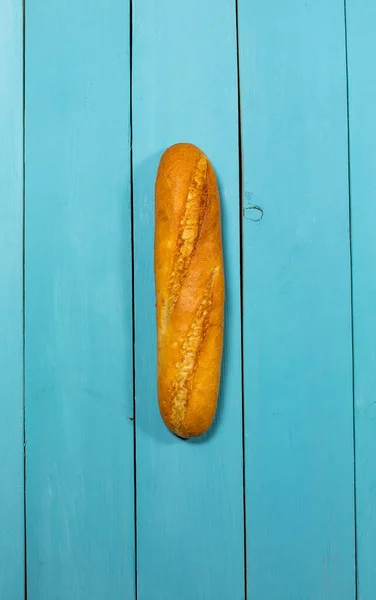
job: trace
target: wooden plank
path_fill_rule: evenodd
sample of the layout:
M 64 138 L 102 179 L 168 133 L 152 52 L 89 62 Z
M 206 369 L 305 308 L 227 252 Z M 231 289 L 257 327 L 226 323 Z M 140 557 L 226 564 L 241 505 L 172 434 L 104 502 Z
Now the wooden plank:
M 230 0 L 217 0 L 214 19 L 212 4 L 194 0 L 184 6 L 164 0 L 136 0 L 134 4 L 133 87 L 133 151 L 135 274 L 135 319 L 136 419 L 138 600 L 224 600 L 244 598 L 243 518 L 240 325 L 240 292 L 237 95 L 235 4 Z M 227 297 L 224 365 L 218 419 L 207 437 L 194 441 L 181 441 L 168 431 L 159 414 L 156 388 L 155 323 L 153 259 L 154 205 L 154 182 L 159 158 L 166 147 L 180 141 L 192 142 L 203 148 L 214 164 L 220 183 L 223 217 Z
M 248 600 L 282 600 L 353 599 L 355 595 L 354 556 L 353 420 L 350 268 L 345 37 L 343 2 L 322 0 L 255 1 L 239 0 L 241 87 L 244 171 L 244 343 Z
M 129 43 L 129 4 L 120 0 L 111 1 L 111 10 L 105 0 L 88 3 L 82 0 L 50 1 L 36 0 L 27 4 L 26 25 L 26 347 L 27 501 L 27 568 L 29 597 L 33 600 L 134 599 L 133 423 L 131 254 L 129 123 L 130 90 Z
M 371 600 L 375 597 L 376 581 L 374 558 L 376 551 L 376 387 L 376 335 L 376 242 L 374 234 L 376 222 L 376 206 L 375 202 L 376 184 L 375 159 L 376 145 L 376 118 L 374 109 L 376 100 L 376 77 L 373 68 L 368 68 L 373 64 L 376 51 L 375 29 L 376 25 L 376 4 L 370 0 L 353 1 L 347 0 L 348 75 L 349 79 L 349 110 L 351 195 L 353 282 L 354 363 L 355 414 L 356 464 L 357 548 L 358 583 L 358 597 L 362 600 Z
M 0 0 L 0 157 L 0 361 L 1 396 L 0 403 L 0 454 L 2 458 L 0 472 L 1 503 L 0 507 L 0 597 L 9 600 L 20 600 L 24 598 L 24 496 L 23 403 L 23 25 L 22 4 L 6 0 Z

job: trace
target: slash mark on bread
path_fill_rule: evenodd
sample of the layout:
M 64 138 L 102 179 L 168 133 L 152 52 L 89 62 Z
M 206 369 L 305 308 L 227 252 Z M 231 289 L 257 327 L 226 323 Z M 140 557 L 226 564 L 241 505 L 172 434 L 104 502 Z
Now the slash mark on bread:
M 193 387 L 195 373 L 196 371 L 201 350 L 204 344 L 209 324 L 213 301 L 213 293 L 215 277 L 218 271 L 218 266 L 212 272 L 207 280 L 205 292 L 186 336 L 182 345 L 179 359 L 175 366 L 175 375 L 172 383 L 171 398 L 171 421 L 177 433 L 178 432 L 184 419 Z
M 199 237 L 201 227 L 207 205 L 208 197 L 207 180 L 208 162 L 206 157 L 202 156 L 198 161 L 189 186 L 184 215 L 181 218 L 172 270 L 169 281 L 166 304 L 164 310 L 164 325 L 166 326 L 169 318 L 178 300 L 182 285 L 189 268 Z

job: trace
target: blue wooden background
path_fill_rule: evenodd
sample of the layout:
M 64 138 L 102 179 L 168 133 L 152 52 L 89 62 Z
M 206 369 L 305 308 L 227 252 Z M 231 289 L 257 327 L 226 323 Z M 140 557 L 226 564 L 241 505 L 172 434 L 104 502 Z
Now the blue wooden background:
M 197 0 L 64 0 L 0 0 L 0 600 L 376 600 L 376 153 L 376 3 L 372 0 Z M 217 172 L 221 193 L 226 274 L 226 329 L 221 392 L 215 425 L 204 438 L 185 442 L 173 436 L 162 423 L 156 399 L 155 322 L 153 263 L 153 188 L 158 161 L 166 146 L 181 141 L 193 142 L 207 152 Z

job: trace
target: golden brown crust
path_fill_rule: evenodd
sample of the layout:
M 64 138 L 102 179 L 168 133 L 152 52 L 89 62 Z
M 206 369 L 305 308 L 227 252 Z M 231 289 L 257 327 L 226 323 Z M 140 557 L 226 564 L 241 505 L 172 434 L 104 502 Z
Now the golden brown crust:
M 158 394 L 160 411 L 166 424 L 175 434 L 185 438 L 199 436 L 206 432 L 212 423 L 216 409 L 220 377 L 223 337 L 224 284 L 219 194 L 213 168 L 203 152 L 191 144 L 176 144 L 168 149 L 162 156 L 158 170 L 155 191 L 155 236 L 154 259 L 157 307 L 158 359 Z

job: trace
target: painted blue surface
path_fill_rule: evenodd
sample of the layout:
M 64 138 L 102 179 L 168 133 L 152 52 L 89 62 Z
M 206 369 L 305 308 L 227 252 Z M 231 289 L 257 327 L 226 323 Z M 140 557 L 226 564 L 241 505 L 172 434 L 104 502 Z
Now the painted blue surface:
M 26 312 L 27 552 L 28 600 L 121 600 L 134 598 L 133 421 L 131 259 L 129 75 L 128 3 L 114 0 L 109 11 L 106 0 L 90 3 L 74 0 L 65 2 L 36 0 L 27 4 L 26 65 Z
M 22 5 L 8 0 L 0 0 L 0 462 L 0 598 L 6 600 L 22 600 L 24 596 L 24 487 L 23 464 L 24 459 L 23 442 L 23 225 L 23 64 Z
M 352 361 L 349 224 L 345 35 L 343 2 L 316 0 L 312 2 L 268 0 L 263 2 L 239 0 L 244 200 L 243 224 L 245 421 L 248 594 L 249 600 L 338 600 L 353 599 L 355 594 Z
M 239 182 L 235 6 L 231 0 L 217 0 L 214 21 L 212 4 L 194 0 L 184 6 L 164 0 L 138 0 L 134 2 L 133 51 L 133 174 L 135 261 L 135 330 L 137 533 L 138 600 L 213 600 L 241 600 L 244 596 L 244 534 L 243 527 L 241 387 L 239 218 Z M 211 432 L 203 440 L 183 442 L 170 433 L 162 422 L 157 405 L 156 382 L 154 282 L 153 269 L 154 185 L 156 170 L 161 153 L 167 146 L 180 141 L 196 143 L 208 154 L 218 175 L 221 194 L 226 276 L 226 331 L 222 387 L 217 420 Z
M 376 245 L 375 238 L 376 216 L 376 117 L 375 113 L 376 93 L 376 75 L 372 67 L 376 53 L 375 29 L 376 25 L 376 6 L 374 2 L 347 0 L 350 141 L 353 280 L 354 348 L 355 418 L 356 450 L 357 520 L 358 593 L 361 600 L 373 600 L 376 592 L 376 571 L 374 565 L 374 558 L 376 554 Z
M 20 0 L 0 0 L 0 600 L 27 600 L 50 600 L 319 600 L 375 600 L 376 481 L 375 400 L 376 379 L 375 176 L 375 43 L 376 9 L 373 0 L 239 1 L 231 0 L 176 2 L 165 0 L 81 0 L 64 2 L 36 0 L 26 3 L 25 24 Z M 154 183 L 159 158 L 166 147 L 180 141 L 194 142 L 208 154 L 217 173 L 221 194 L 226 274 L 226 329 L 221 394 L 216 422 L 207 436 L 197 441 L 181 441 L 168 432 L 159 415 L 156 392 L 154 277 L 153 273 Z M 26 468 L 24 474 L 23 389 L 25 382 Z M 25 164 L 25 212 L 23 208 L 23 160 Z M 27 559 L 24 551 L 25 490 Z M 25 61 L 23 65 L 23 26 L 26 34 Z

